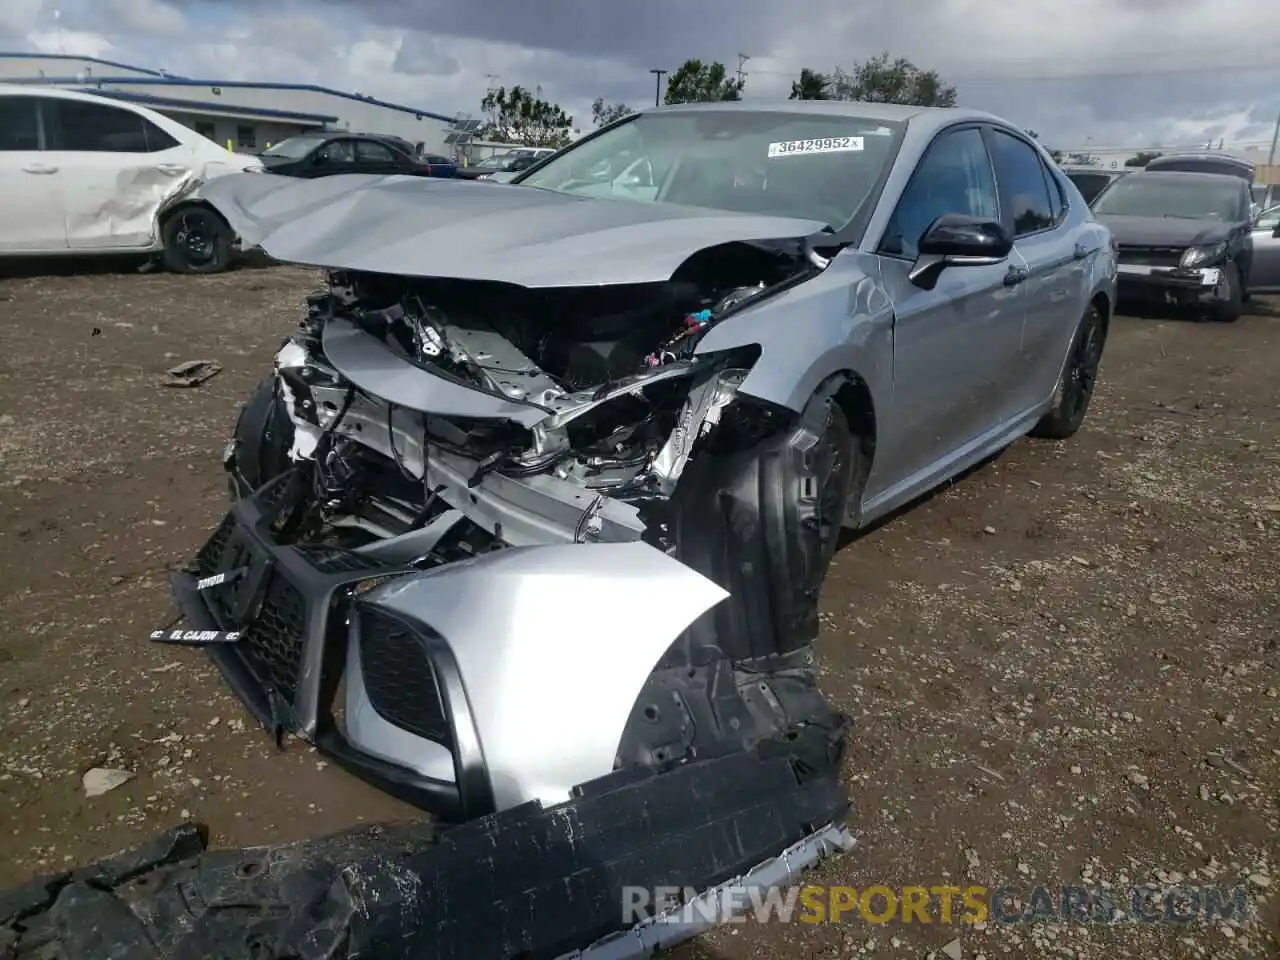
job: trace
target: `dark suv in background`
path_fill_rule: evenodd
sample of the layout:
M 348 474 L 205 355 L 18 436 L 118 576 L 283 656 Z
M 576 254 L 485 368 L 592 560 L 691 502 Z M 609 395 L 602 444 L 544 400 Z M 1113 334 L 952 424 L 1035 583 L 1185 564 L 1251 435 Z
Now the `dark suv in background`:
M 1241 176 L 1217 173 L 1154 171 L 1148 169 L 1116 179 L 1097 196 L 1091 205 L 1095 218 L 1109 228 L 1118 251 L 1119 296 L 1123 299 L 1151 299 L 1185 309 L 1197 316 L 1227 321 L 1237 320 L 1247 297 L 1252 264 L 1254 223 L 1250 183 Z

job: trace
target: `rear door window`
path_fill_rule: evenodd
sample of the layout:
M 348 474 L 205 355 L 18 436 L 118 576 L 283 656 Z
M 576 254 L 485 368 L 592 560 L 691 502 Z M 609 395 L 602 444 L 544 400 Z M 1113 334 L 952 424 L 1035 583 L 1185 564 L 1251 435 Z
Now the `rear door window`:
M 357 162 L 377 164 L 394 164 L 396 159 L 390 148 L 380 143 L 368 140 L 360 140 L 355 142 L 355 154 Z
M 175 139 L 142 116 L 129 110 L 104 104 L 72 100 L 50 99 L 57 117 L 54 149 L 78 152 L 151 153 L 169 149 L 179 144 Z
M 35 151 L 40 149 L 38 113 L 38 101 L 36 97 L 22 96 L 0 96 L 0 152 Z

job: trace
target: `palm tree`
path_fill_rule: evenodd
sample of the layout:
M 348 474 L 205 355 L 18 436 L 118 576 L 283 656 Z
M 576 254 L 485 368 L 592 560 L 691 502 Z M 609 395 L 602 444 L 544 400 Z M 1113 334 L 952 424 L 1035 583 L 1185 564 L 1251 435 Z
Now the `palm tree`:
M 808 68 L 802 68 L 799 80 L 793 81 L 790 99 L 811 100 L 821 100 L 830 98 L 830 78 L 823 74 L 814 71 Z

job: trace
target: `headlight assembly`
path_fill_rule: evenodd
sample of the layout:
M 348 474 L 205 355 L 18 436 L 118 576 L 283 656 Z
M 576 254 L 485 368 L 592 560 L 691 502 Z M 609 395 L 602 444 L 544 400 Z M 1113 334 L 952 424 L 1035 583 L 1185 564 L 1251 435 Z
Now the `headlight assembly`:
M 1223 257 L 1226 251 L 1226 242 L 1191 247 L 1186 250 L 1180 260 L 1180 266 L 1184 268 L 1195 268 L 1209 265 L 1214 263 Z

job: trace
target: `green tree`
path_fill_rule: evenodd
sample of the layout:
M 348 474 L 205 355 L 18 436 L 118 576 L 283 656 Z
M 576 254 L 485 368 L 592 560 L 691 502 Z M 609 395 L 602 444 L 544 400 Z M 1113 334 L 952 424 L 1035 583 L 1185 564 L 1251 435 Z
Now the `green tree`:
M 482 100 L 482 110 L 490 119 L 481 132 L 482 138 L 539 147 L 562 147 L 571 140 L 572 118 L 566 115 L 561 106 L 542 100 L 540 88 L 530 91 L 520 86 L 515 86 L 509 89 L 501 87 L 489 91 Z
M 891 60 L 887 51 L 858 64 L 849 73 L 837 68 L 831 84 L 833 99 L 925 106 L 953 107 L 957 102 L 957 93 L 955 88 L 944 83 L 937 72 L 922 70 L 903 57 Z
M 630 107 L 624 104 L 607 104 L 603 98 L 597 98 L 593 103 L 591 108 L 593 123 L 597 126 L 604 126 L 635 112 Z
M 728 76 L 725 66 L 720 62 L 705 63 L 696 59 L 690 59 L 669 75 L 664 103 L 671 104 L 694 102 L 733 101 L 740 100 L 745 81 Z
M 1144 168 L 1148 163 L 1162 155 L 1160 151 L 1141 151 L 1134 156 L 1124 161 L 1124 166 L 1132 168 Z
M 793 81 L 789 100 L 820 100 L 831 99 L 831 80 L 827 75 L 814 71 L 809 68 L 802 68 L 798 81 Z

